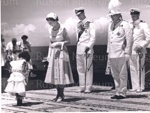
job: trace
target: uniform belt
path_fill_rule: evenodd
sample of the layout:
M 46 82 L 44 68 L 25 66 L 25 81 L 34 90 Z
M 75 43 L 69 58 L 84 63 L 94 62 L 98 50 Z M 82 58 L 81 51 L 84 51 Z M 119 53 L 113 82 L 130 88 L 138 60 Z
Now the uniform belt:
M 12 70 L 12 72 L 22 72 L 22 70 Z

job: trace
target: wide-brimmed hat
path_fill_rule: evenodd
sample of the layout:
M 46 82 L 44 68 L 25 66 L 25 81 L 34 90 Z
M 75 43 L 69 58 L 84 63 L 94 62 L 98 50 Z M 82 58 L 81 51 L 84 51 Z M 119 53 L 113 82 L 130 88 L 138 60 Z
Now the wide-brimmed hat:
M 84 12 L 84 8 L 82 7 L 78 7 L 80 8 L 76 8 L 74 9 L 75 13 L 77 16 L 83 12 Z
M 108 5 L 109 13 L 108 14 L 109 16 L 118 14 L 122 14 L 121 7 L 121 2 L 120 4 L 119 0 L 110 0 L 109 4 Z
M 122 13 L 121 11 L 110 10 L 108 14 L 108 16 L 119 14 L 123 14 Z

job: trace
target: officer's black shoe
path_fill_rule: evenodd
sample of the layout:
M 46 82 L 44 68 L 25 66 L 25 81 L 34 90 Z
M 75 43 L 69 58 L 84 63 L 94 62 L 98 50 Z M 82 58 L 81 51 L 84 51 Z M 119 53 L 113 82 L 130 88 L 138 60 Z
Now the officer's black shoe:
M 115 95 L 110 98 L 112 99 L 117 99 L 118 97 L 118 95 Z
M 122 99 L 127 98 L 121 95 L 120 95 L 116 97 L 118 98 L 116 99 Z

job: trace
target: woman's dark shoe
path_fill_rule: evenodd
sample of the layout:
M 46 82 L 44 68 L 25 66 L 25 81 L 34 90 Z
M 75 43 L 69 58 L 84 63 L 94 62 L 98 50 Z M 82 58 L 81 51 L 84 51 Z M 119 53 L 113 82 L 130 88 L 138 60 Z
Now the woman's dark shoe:
M 63 96 L 61 96 L 62 100 L 63 101 L 65 97 L 63 93 Z
M 55 97 L 52 101 L 56 102 L 58 100 L 59 96 L 57 94 L 56 99 Z
M 63 96 L 59 96 L 59 97 L 56 102 L 59 102 L 64 101 L 64 94 Z

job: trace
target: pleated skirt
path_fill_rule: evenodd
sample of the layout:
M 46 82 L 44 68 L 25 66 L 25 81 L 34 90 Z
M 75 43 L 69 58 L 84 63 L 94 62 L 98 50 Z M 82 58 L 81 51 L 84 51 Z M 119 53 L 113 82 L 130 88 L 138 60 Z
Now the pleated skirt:
M 51 49 L 49 53 L 50 54 L 48 60 L 49 63 L 45 79 L 45 83 L 49 83 L 55 85 L 65 85 L 74 83 L 73 76 L 70 63 L 68 51 L 66 50 L 60 51 L 60 49 L 54 48 L 49 48 Z

